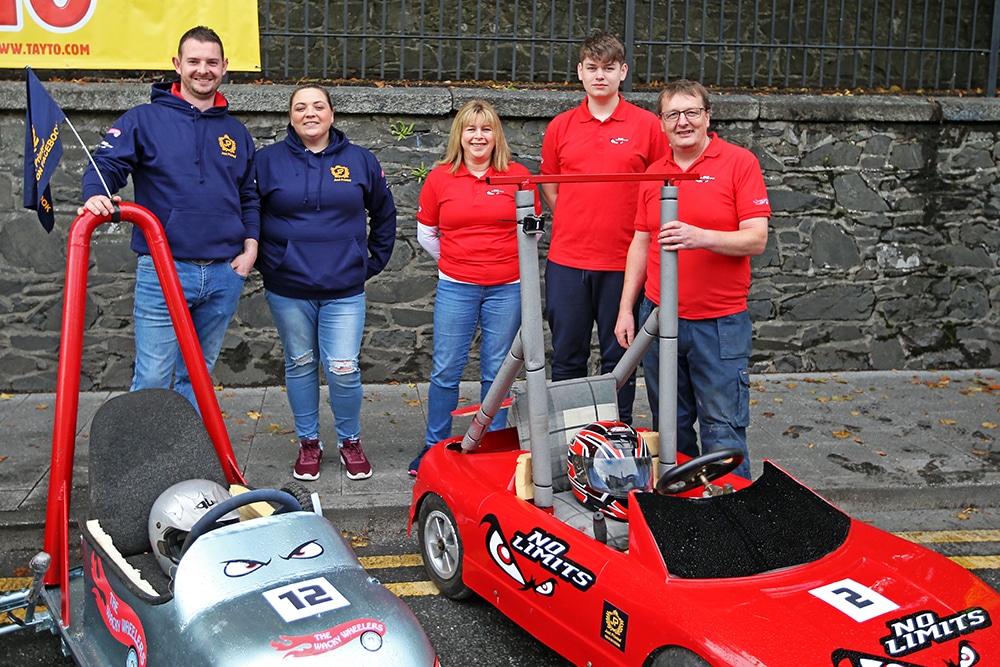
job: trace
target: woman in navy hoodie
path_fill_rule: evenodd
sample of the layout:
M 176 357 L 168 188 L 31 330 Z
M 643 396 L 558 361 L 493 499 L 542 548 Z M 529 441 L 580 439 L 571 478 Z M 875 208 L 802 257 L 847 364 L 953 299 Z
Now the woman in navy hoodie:
M 334 113 L 329 93 L 319 86 L 303 86 L 294 91 L 290 100 L 290 121 L 284 141 L 260 149 L 255 156 L 256 183 L 261 200 L 261 234 L 256 266 L 263 276 L 265 294 L 283 345 L 287 391 L 301 448 L 293 470 L 295 478 L 308 481 L 318 479 L 323 448 L 319 431 L 320 361 L 326 374 L 341 456 L 350 480 L 371 477 L 371 467 L 360 445 L 360 416 L 362 389 L 358 359 L 365 318 L 365 281 L 382 271 L 391 256 L 396 232 L 396 208 L 381 167 L 372 153 L 349 142 L 344 133 L 333 127 Z

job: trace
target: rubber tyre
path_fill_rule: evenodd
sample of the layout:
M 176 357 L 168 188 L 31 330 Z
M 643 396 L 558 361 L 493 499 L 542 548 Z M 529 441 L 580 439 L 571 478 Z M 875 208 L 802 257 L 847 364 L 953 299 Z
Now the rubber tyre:
M 315 510 L 312 500 L 311 491 L 304 485 L 296 481 L 288 481 L 279 489 L 290 494 L 300 503 L 303 511 L 310 512 L 314 512 Z
M 661 650 L 650 660 L 645 663 L 646 667 L 711 667 L 711 665 L 696 654 L 687 649 L 676 646 L 671 646 Z
M 474 593 L 462 582 L 462 563 L 464 556 L 464 549 L 453 514 L 441 497 L 435 494 L 429 494 L 421 502 L 418 519 L 418 536 L 422 557 L 426 572 L 441 593 L 450 599 L 459 600 L 469 598 Z

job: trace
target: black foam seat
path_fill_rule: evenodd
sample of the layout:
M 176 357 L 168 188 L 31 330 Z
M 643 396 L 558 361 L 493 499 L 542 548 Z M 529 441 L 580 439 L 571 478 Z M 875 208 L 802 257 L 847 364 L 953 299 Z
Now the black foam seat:
M 735 493 L 706 498 L 664 496 L 652 493 L 635 495 L 638 505 L 672 577 L 709 579 L 744 577 L 812 562 L 839 548 L 847 538 L 851 523 L 850 518 L 766 460 L 762 475 L 751 485 Z
M 112 397 L 100 407 L 92 420 L 89 442 L 89 519 L 96 519 L 105 533 L 111 537 L 117 550 L 129 562 L 153 562 L 157 574 L 163 575 L 149 555 L 148 516 L 153 503 L 164 490 L 178 482 L 196 478 L 212 480 L 226 487 L 227 483 L 210 438 L 198 413 L 184 397 L 169 389 L 145 389 Z

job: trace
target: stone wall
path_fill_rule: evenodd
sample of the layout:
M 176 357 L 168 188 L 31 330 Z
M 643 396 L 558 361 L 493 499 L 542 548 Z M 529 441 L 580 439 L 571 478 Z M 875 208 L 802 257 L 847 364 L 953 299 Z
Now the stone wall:
M 788 372 L 902 368 L 921 369 L 1000 366 L 1000 316 L 994 305 L 1000 298 L 997 164 L 1000 159 L 1000 102 L 994 99 L 748 95 L 721 95 L 713 98 L 713 127 L 726 139 L 750 148 L 762 162 L 774 212 L 767 251 L 755 260 L 750 300 L 756 335 L 752 370 Z M 436 267 L 415 241 L 415 211 L 421 172 L 441 157 L 453 111 L 475 96 L 489 98 L 498 108 L 517 159 L 537 173 L 541 136 L 551 116 L 578 103 L 582 93 L 456 88 L 387 88 L 341 87 L 334 90 L 338 126 L 356 143 L 372 149 L 384 167 L 400 209 L 397 245 L 387 270 L 368 284 L 368 320 L 362 352 L 363 380 L 369 382 L 426 380 L 429 374 Z M 63 136 L 65 154 L 53 181 L 57 230 L 47 236 L 31 212 L 21 208 L 21 171 L 24 130 L 23 83 L 0 83 L 0 375 L 0 390 L 51 391 L 55 387 L 67 236 L 79 199 L 79 180 L 87 158 L 65 125 Z M 93 242 L 81 388 L 124 389 L 132 377 L 131 300 L 134 263 L 126 226 L 106 225 L 98 229 Z M 281 351 L 256 273 L 250 279 L 215 372 L 216 382 L 231 386 L 282 384 Z M 149 99 L 146 84 L 46 83 L 88 146 L 95 147 L 120 111 Z M 261 146 L 283 137 L 289 86 L 232 84 L 225 89 L 234 110 Z M 651 109 L 656 96 L 644 92 L 629 98 Z M 472 363 L 466 377 L 476 377 Z

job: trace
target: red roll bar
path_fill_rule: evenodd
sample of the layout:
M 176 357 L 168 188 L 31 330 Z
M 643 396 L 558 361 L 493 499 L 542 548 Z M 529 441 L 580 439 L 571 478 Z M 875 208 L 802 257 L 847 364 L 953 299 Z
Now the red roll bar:
M 68 525 L 79 399 L 79 391 L 91 236 L 98 225 L 113 221 L 111 216 L 97 216 L 87 212 L 77 218 L 70 229 L 61 335 L 48 498 L 44 542 L 44 550 L 52 556 L 52 562 L 45 578 L 45 585 L 59 585 L 62 590 L 62 624 L 69 625 Z M 145 236 L 162 288 L 201 415 L 227 480 L 231 483 L 246 483 L 237 464 L 196 333 L 160 221 L 147 209 L 137 204 L 121 202 L 121 220 L 136 225 Z

